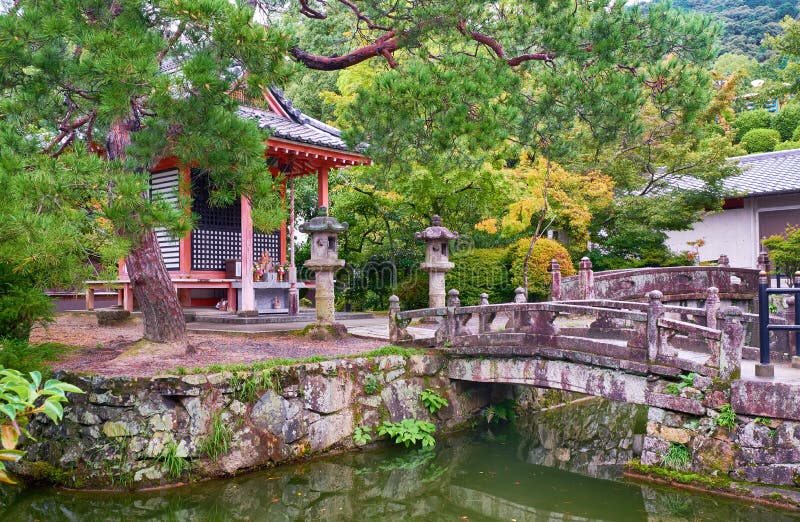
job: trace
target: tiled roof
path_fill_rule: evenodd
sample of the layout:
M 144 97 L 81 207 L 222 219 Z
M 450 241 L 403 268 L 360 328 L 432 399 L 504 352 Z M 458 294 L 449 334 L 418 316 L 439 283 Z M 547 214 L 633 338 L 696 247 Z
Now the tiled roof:
M 256 120 L 260 128 L 270 130 L 272 137 L 281 138 L 293 141 L 340 150 L 351 150 L 341 138 L 340 130 L 325 124 L 297 110 L 279 89 L 270 89 L 273 96 L 290 117 L 286 118 L 275 112 L 263 109 L 241 106 L 237 113 L 246 118 Z
M 800 149 L 793 149 L 784 151 L 772 152 L 735 157 L 729 159 L 738 163 L 742 170 L 742 174 L 723 180 L 724 187 L 737 195 L 744 196 L 783 192 L 800 191 Z

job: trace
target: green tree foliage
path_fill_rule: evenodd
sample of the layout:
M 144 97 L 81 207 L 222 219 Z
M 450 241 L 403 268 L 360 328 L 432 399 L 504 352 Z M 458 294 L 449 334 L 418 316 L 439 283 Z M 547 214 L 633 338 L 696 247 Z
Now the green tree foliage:
M 769 254 L 778 272 L 791 276 L 800 269 L 800 227 L 791 225 L 786 228 L 784 235 L 774 235 L 762 240 L 762 244 L 769 249 Z
M 0 137 L 5 143 L 1 149 L 12 158 L 0 163 L 0 181 L 15 190 L 2 195 L 23 194 L 13 209 L 14 219 L 0 224 L 0 233 L 24 237 L 18 228 L 21 223 L 50 221 L 57 226 L 36 226 L 37 238 L 26 248 L 9 254 L 8 262 L 29 273 L 39 273 L 68 266 L 82 267 L 97 249 L 103 260 L 121 254 L 137 255 L 158 226 L 180 234 L 190 227 L 190 217 L 158 201 L 147 202 L 147 171 L 161 158 L 175 156 L 182 165 L 191 165 L 209 171 L 213 204 L 226 205 L 243 193 L 253 196 L 255 222 L 259 228 L 273 229 L 284 214 L 264 159 L 264 137 L 255 122 L 240 118 L 231 91 L 238 89 L 258 98 L 266 87 L 285 78 L 289 70 L 285 57 L 289 43 L 288 34 L 252 23 L 253 10 L 245 4 L 222 0 L 98 2 L 94 0 L 38 1 L 20 0 L 0 13 Z M 165 339 L 157 326 L 183 322 L 173 290 L 162 283 L 136 295 L 141 304 L 148 299 L 155 306 L 145 308 L 145 334 L 153 340 L 185 340 L 183 327 L 171 330 L 175 338 Z M 151 320 L 160 299 L 175 305 L 158 321 Z M 48 233 L 56 240 L 48 245 Z M 60 257 L 57 265 L 47 261 Z M 132 273 L 132 280 L 145 275 Z
M 791 139 L 795 130 L 800 124 L 800 104 L 794 103 L 790 103 L 781 109 L 774 117 L 771 122 L 771 128 L 778 131 L 780 133 L 781 141 L 785 141 Z
M 781 141 L 780 134 L 777 130 L 769 129 L 759 129 L 753 129 L 744 134 L 741 139 L 741 144 L 749 154 L 765 152 L 770 152 L 774 150 L 776 145 Z
M 756 66 L 756 62 L 753 58 L 746 55 L 735 53 L 724 53 L 715 60 L 712 70 L 721 77 L 727 77 L 735 73 L 750 73 Z
M 32 327 L 39 324 L 45 324 L 52 319 L 54 306 L 50 298 L 40 290 L 30 285 L 30 281 L 13 271 L 9 264 L 0 264 L 0 339 L 11 339 L 23 341 L 27 341 Z
M 533 301 L 546 299 L 549 295 L 551 286 L 551 275 L 549 270 L 552 259 L 556 259 L 560 264 L 562 276 L 574 275 L 576 271 L 567 249 L 557 242 L 546 238 L 539 238 L 535 243 L 529 264 L 528 279 L 529 283 L 528 290 L 529 300 Z M 522 285 L 523 262 L 527 253 L 530 243 L 530 239 L 524 238 L 510 245 L 508 252 L 510 263 L 511 282 L 515 288 Z
M 722 22 L 724 28 L 721 40 L 721 51 L 729 53 L 741 53 L 761 61 L 769 58 L 769 50 L 762 45 L 764 35 L 776 35 L 781 33 L 780 21 L 786 16 L 795 17 L 798 13 L 798 7 L 796 2 L 789 0 L 766 0 L 762 1 L 742 0 L 674 0 L 674 5 L 715 16 Z
M 751 130 L 756 129 L 766 129 L 771 127 L 773 115 L 764 109 L 760 109 L 738 113 L 732 125 L 737 131 L 737 140 L 741 140 L 744 135 Z

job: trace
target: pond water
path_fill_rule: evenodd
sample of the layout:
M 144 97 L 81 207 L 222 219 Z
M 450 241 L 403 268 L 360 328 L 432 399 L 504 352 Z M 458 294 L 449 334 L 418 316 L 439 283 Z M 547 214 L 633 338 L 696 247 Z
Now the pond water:
M 441 439 L 433 450 L 409 450 L 399 447 L 381 447 L 248 474 L 239 477 L 153 492 L 123 494 L 70 492 L 52 489 L 31 489 L 16 495 L 0 496 L 0 521 L 214 521 L 245 520 L 254 521 L 371 520 L 472 521 L 605 520 L 609 521 L 682 520 L 768 521 L 797 520 L 800 515 L 766 509 L 746 503 L 620 480 L 621 465 L 635 454 L 643 413 L 632 406 L 599 401 L 590 402 L 520 419 L 513 427 L 480 427 L 472 432 Z

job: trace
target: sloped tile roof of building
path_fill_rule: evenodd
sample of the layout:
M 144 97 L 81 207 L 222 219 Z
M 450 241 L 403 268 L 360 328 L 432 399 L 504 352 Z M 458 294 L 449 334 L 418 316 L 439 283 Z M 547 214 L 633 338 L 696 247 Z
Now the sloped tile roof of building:
M 288 118 L 269 110 L 244 106 L 240 107 L 238 113 L 245 118 L 256 120 L 260 128 L 270 130 L 272 137 L 285 139 L 298 142 L 340 150 L 349 151 L 350 149 L 341 138 L 341 130 L 312 118 L 293 106 L 291 101 L 284 96 L 282 91 L 274 88 L 270 90 L 273 96 L 287 114 Z
M 800 191 L 800 148 L 790 150 L 749 155 L 730 158 L 730 160 L 738 163 L 742 169 L 742 174 L 724 180 L 724 187 L 736 195 L 743 196 L 785 192 Z

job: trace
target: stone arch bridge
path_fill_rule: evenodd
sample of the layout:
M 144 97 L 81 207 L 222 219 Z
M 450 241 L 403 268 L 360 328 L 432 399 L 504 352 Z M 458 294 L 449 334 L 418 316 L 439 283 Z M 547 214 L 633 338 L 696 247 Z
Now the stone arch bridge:
M 557 264 L 552 265 L 554 301 L 527 303 L 522 289 L 518 289 L 514 303 L 490 305 L 484 293 L 478 306 L 461 306 L 457 290 L 450 290 L 446 307 L 401 311 L 396 295 L 390 299 L 389 333 L 392 343 L 424 342 L 449 354 L 449 377 L 457 380 L 518 384 L 571 391 L 700 416 L 731 402 L 737 413 L 800 420 L 800 401 L 779 401 L 781 383 L 766 379 L 742 378 L 744 364 L 745 374 L 751 373 L 758 348 L 749 345 L 749 339 L 757 340 L 758 315 L 751 313 L 758 294 L 758 270 L 726 267 L 679 267 L 616 271 L 593 274 L 588 259 L 583 259 L 578 276 L 561 280 Z M 675 393 L 676 386 L 690 373 L 696 374 L 692 387 L 701 393 Z M 433 325 L 426 337 L 421 328 L 408 328 L 414 319 Z

